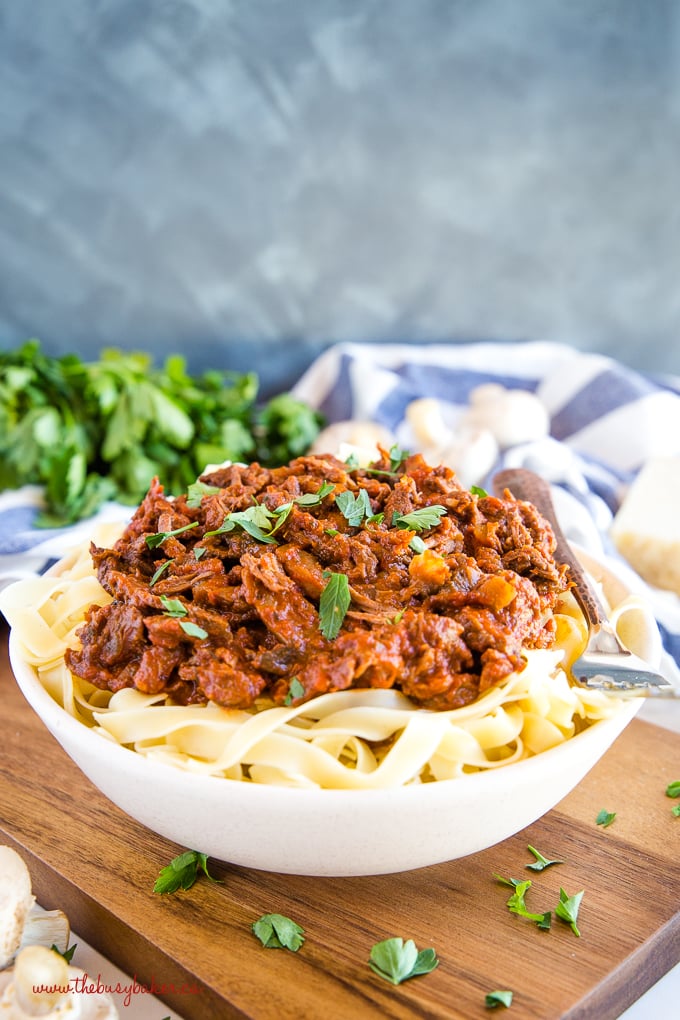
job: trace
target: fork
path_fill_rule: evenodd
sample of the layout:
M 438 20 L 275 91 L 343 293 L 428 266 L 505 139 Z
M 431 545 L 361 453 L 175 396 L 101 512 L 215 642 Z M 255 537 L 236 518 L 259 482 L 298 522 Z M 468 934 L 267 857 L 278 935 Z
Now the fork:
M 573 593 L 584 615 L 588 628 L 588 641 L 585 649 L 572 665 L 572 674 L 576 683 L 587 688 L 617 693 L 662 697 L 674 697 L 679 693 L 670 681 L 655 671 L 644 661 L 623 646 L 613 626 L 609 623 L 605 609 L 589 581 L 558 523 L 548 482 L 533 472 L 524 468 L 509 468 L 496 473 L 493 479 L 494 492 L 501 497 L 506 489 L 517 499 L 532 503 L 550 524 L 555 535 L 556 545 L 554 554 L 556 561 L 567 565 L 573 585 Z

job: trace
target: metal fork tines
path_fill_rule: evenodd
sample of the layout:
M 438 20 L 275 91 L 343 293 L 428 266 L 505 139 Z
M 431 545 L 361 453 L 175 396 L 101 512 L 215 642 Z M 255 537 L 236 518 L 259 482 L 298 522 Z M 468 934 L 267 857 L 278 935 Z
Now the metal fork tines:
M 658 695 L 662 692 L 675 693 L 675 688 L 667 679 L 652 670 L 646 662 L 623 647 L 612 627 L 607 622 L 592 626 L 586 648 L 579 658 L 572 664 L 572 674 L 576 682 L 591 689 L 596 689 L 629 694 L 639 688 L 642 694 Z
M 494 489 L 499 496 L 507 489 L 516 499 L 532 503 L 550 524 L 556 538 L 555 560 L 566 565 L 573 583 L 572 591 L 584 615 L 588 630 L 587 646 L 572 666 L 573 680 L 581 686 L 618 693 L 673 697 L 680 694 L 673 684 L 644 661 L 624 647 L 607 617 L 606 611 L 583 570 L 579 561 L 562 531 L 557 520 L 548 483 L 528 469 L 518 468 L 500 471 L 493 479 Z

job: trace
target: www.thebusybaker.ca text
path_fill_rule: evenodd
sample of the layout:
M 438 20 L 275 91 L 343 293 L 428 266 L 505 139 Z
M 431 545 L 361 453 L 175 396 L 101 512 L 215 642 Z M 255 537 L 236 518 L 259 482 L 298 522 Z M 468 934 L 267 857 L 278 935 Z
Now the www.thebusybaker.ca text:
M 149 994 L 161 996 L 171 994 L 183 995 L 188 994 L 201 994 L 198 986 L 185 983 L 177 985 L 173 982 L 158 984 L 152 975 L 149 985 L 139 981 L 134 976 L 130 984 L 124 984 L 120 982 L 113 984 L 105 982 L 99 974 L 95 980 L 85 973 L 72 978 L 66 985 L 55 984 L 51 985 L 42 984 L 32 986 L 33 994 L 82 994 L 89 995 L 100 994 L 118 995 L 123 996 L 123 1004 L 125 1008 L 129 1006 L 133 996 Z

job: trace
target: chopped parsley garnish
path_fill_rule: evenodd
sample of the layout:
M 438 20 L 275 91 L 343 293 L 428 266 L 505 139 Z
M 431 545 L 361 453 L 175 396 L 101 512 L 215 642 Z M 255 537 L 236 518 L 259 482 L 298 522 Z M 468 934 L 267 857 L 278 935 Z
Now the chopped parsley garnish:
M 263 504 L 255 504 L 242 511 L 235 511 L 228 514 L 219 528 L 205 533 L 205 537 L 214 536 L 231 532 L 238 526 L 258 541 L 269 544 L 276 544 L 276 540 L 269 534 L 271 527 L 271 521 L 275 515 Z
M 72 960 L 77 947 L 77 943 L 74 944 L 62 952 L 58 948 L 55 943 L 50 946 L 51 950 L 55 952 L 70 964 Z
M 482 498 L 488 497 L 489 493 L 483 488 L 476 485 L 472 485 L 469 490 L 472 495 L 476 495 L 477 497 Z
M 302 507 L 319 505 L 325 497 L 335 490 L 335 485 L 327 482 L 323 482 L 319 490 L 315 493 L 306 493 L 294 499 L 292 502 Z
M 273 913 L 263 915 L 252 924 L 252 931 L 265 948 L 287 949 L 292 952 L 297 952 L 305 942 L 304 929 L 289 918 L 283 915 Z
M 404 515 L 394 515 L 392 525 L 402 529 L 407 529 L 417 531 L 424 531 L 436 526 L 440 523 L 440 518 L 448 512 L 445 507 L 437 504 L 421 508 Z
M 544 870 L 553 865 L 564 863 L 562 860 L 558 859 L 551 860 L 542 855 L 539 851 L 529 844 L 528 849 L 535 858 L 534 862 L 526 865 L 527 869 L 538 872 Z
M 321 633 L 329 640 L 334 639 L 338 634 L 351 601 L 348 577 L 343 573 L 336 573 L 326 570 L 323 575 L 327 582 L 321 594 L 319 606 L 320 626 Z
M 208 637 L 208 632 L 206 631 L 198 625 L 190 621 L 180 620 L 180 626 L 186 634 L 200 639 L 204 639 Z
M 438 966 L 439 961 L 433 948 L 418 951 L 413 940 L 409 939 L 405 943 L 402 938 L 394 937 L 374 944 L 370 952 L 369 965 L 374 972 L 382 978 L 396 985 L 408 979 L 431 972 Z
M 273 536 L 280 529 L 292 510 L 294 505 L 305 506 L 316 506 L 336 487 L 324 481 L 317 493 L 307 493 L 281 505 L 273 511 L 261 503 L 257 503 L 243 511 L 235 511 L 228 514 L 219 528 L 206 533 L 205 537 L 214 536 L 231 532 L 235 527 L 240 527 L 258 541 L 267 544 L 277 544 L 277 539 Z
M 188 612 L 186 607 L 179 599 L 174 599 L 161 595 L 160 600 L 164 608 L 164 615 L 173 618 L 179 619 L 179 624 L 182 629 L 187 635 L 201 639 L 208 638 L 208 632 L 195 623 L 180 618 L 187 616 Z
M 172 617 L 181 617 L 187 615 L 188 611 L 186 607 L 180 600 L 161 595 L 160 600 L 164 608 L 164 615 Z
M 298 677 L 293 677 L 290 682 L 288 692 L 284 700 L 284 705 L 289 706 L 293 701 L 305 695 L 305 689 Z
M 485 1004 L 486 1008 L 495 1008 L 499 1006 L 509 1007 L 511 1005 L 513 997 L 513 992 L 509 990 L 496 990 L 486 994 L 485 999 Z
M 356 497 L 351 491 L 347 490 L 338 494 L 335 498 L 336 505 L 348 522 L 351 527 L 358 527 L 365 518 L 369 518 L 373 515 L 373 511 L 367 491 L 361 487 Z
M 169 538 L 179 535 L 198 526 L 198 522 L 196 521 L 167 532 L 161 532 L 154 534 L 145 536 L 145 542 L 150 549 L 158 547 Z
M 219 881 L 211 876 L 208 871 L 206 854 L 192 850 L 184 852 L 173 859 L 168 866 L 161 869 L 154 885 L 153 892 L 161 894 L 173 893 L 180 889 L 187 890 L 192 887 L 201 872 L 205 874 L 208 879 L 215 882 Z
M 220 491 L 220 487 L 209 485 L 198 480 L 188 486 L 186 503 L 188 507 L 195 509 L 200 507 L 202 500 L 205 495 L 213 495 Z
M 596 824 L 604 828 L 610 826 L 614 821 L 616 817 L 616 812 L 609 812 L 605 809 L 602 809 L 598 814 L 596 818 Z
M 150 587 L 154 585 L 158 581 L 161 576 L 169 567 L 173 561 L 173 559 L 169 558 L 160 565 L 154 573 L 152 577 L 149 582 Z
M 666 796 L 673 798 L 680 798 L 680 781 L 674 781 L 669 783 L 666 789 Z M 676 804 L 671 810 L 672 815 L 675 817 L 680 817 L 680 804 Z
M 395 444 L 389 449 L 390 461 L 390 470 L 393 472 L 397 472 L 402 463 L 410 456 L 410 451 L 401 448 Z
M 525 896 L 532 884 L 531 880 L 520 881 L 512 878 L 505 878 L 499 875 L 494 875 L 500 883 L 511 887 L 513 892 L 506 902 L 508 908 L 510 912 L 527 919 L 534 921 L 540 930 L 549 930 L 551 926 L 551 912 L 535 913 L 529 911 L 525 902 Z
M 583 890 L 573 896 L 568 896 L 564 889 L 560 887 L 560 899 L 555 909 L 556 916 L 571 926 L 572 930 L 577 937 L 580 937 L 580 932 L 577 926 L 577 920 L 581 901 L 584 894 Z

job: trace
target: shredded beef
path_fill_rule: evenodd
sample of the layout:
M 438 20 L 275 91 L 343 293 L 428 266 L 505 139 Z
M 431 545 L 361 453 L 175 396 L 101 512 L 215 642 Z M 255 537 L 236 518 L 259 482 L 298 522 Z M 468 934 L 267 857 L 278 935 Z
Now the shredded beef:
M 156 479 L 115 548 L 91 550 L 100 583 L 114 600 L 104 607 L 92 606 L 79 633 L 80 646 L 66 652 L 69 669 L 102 689 L 136 688 L 146 693 L 165 692 L 178 704 L 212 701 L 227 707 L 249 708 L 258 699 L 290 704 L 327 692 L 355 687 L 395 687 L 425 708 L 440 710 L 464 705 L 523 665 L 522 649 L 548 647 L 554 642 L 553 608 L 568 584 L 565 569 L 553 560 L 555 541 L 549 525 L 530 503 L 467 492 L 447 467 L 429 467 L 420 455 L 408 457 L 395 471 L 386 450 L 370 468 L 354 469 L 330 455 L 301 457 L 280 468 L 232 465 L 202 476 L 200 493 L 169 499 Z M 351 601 L 337 634 L 327 636 L 319 605 L 331 574 L 344 574 Z M 351 522 L 335 499 L 345 492 L 356 498 L 364 488 L 368 497 L 359 520 Z M 405 526 L 402 517 L 435 505 L 443 508 L 437 521 L 421 529 Z

